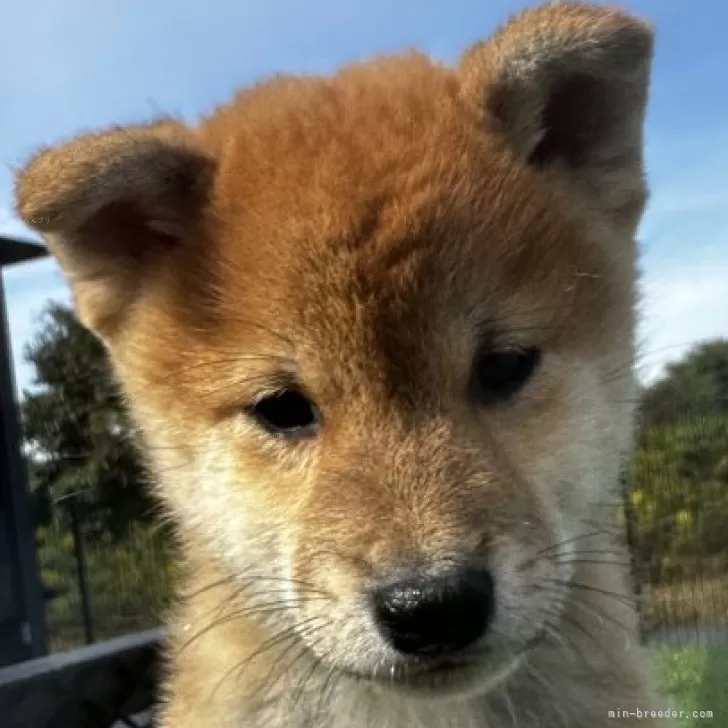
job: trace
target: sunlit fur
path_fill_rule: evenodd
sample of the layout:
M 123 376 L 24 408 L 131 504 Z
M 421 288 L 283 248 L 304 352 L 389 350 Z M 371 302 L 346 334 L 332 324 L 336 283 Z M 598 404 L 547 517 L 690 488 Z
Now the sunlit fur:
M 642 131 L 652 39 L 647 27 L 620 12 L 591 5 L 553 5 L 523 14 L 448 69 L 414 52 L 350 67 L 331 78 L 277 78 L 243 92 L 193 129 L 172 120 L 90 134 L 36 155 L 18 178 L 18 209 L 26 222 L 42 232 L 70 279 L 80 319 L 105 341 L 137 424 L 155 487 L 179 535 L 186 574 L 172 614 L 160 726 L 234 728 L 444 728 L 608 726 L 608 711 L 653 708 L 653 695 L 638 639 L 618 510 L 620 469 L 629 455 L 634 392 L 635 233 L 646 198 L 642 173 Z M 379 635 L 365 597 L 366 584 L 410 562 L 434 571 L 450 563 L 485 563 L 495 576 L 497 608 L 491 630 L 466 656 L 467 667 L 433 672 L 396 654 Z M 468 389 L 475 355 L 484 342 L 493 350 L 538 346 L 543 357 L 532 378 L 511 399 L 483 406 Z M 249 416 L 250 403 L 292 380 L 301 385 L 324 417 L 317 435 L 295 441 L 272 437 Z M 570 103 L 565 94 L 576 76 L 585 86 Z

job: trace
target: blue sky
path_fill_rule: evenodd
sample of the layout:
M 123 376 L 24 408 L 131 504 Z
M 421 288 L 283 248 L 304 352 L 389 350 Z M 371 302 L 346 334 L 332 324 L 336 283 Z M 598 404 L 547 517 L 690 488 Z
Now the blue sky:
M 0 46 L 0 233 L 30 236 L 12 215 L 12 172 L 37 147 L 98 126 L 144 120 L 165 112 L 192 119 L 230 97 L 236 88 L 275 72 L 327 72 L 345 62 L 414 45 L 445 61 L 455 61 L 466 45 L 489 34 L 505 17 L 526 3 L 507 0 L 372 0 L 345 3 L 339 0 L 173 0 L 27 0 L 3 4 L 0 16 L 3 37 Z M 640 233 L 644 243 L 643 374 L 653 376 L 667 360 L 680 356 L 697 339 L 728 335 L 728 50 L 725 40 L 728 6 L 720 0 L 633 0 L 622 5 L 652 20 L 658 32 L 651 103 L 647 127 L 647 164 L 653 196 Z M 27 386 L 32 373 L 22 361 L 22 348 L 35 329 L 36 317 L 47 297 L 68 300 L 68 291 L 54 262 L 46 261 L 13 267 L 5 276 L 18 386 Z

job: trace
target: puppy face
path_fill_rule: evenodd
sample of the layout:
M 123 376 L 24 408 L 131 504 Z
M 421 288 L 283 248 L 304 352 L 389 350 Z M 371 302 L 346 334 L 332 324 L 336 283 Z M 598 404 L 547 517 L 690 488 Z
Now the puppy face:
M 651 47 L 650 31 L 626 15 L 594 6 L 562 5 L 528 11 L 467 53 L 458 69 L 441 68 L 419 55 L 385 59 L 345 70 L 332 79 L 278 79 L 245 92 L 193 130 L 172 122 L 102 132 L 41 153 L 25 169 L 18 182 L 19 212 L 45 236 L 70 278 L 80 316 L 107 344 L 139 425 L 160 492 L 189 544 L 243 583 L 247 603 L 279 604 L 260 618 L 273 632 L 295 624 L 299 640 L 326 666 L 427 695 L 485 690 L 514 667 L 557 619 L 569 595 L 578 541 L 609 497 L 629 441 L 633 381 L 634 232 L 644 203 L 641 138 Z

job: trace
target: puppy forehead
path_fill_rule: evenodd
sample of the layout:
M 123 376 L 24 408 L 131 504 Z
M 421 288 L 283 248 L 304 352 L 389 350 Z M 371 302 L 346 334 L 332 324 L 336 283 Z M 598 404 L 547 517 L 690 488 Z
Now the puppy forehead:
M 594 267 L 586 249 L 531 175 L 518 168 L 506 150 L 459 101 L 453 74 L 416 55 L 355 68 L 331 79 L 277 79 L 245 93 L 248 102 L 224 108 L 201 125 L 201 138 L 219 159 L 219 172 L 213 197 L 217 275 L 216 289 L 222 301 L 220 321 L 226 336 L 265 335 L 263 326 L 239 332 L 243 319 L 257 321 L 308 344 L 320 358 L 359 354 L 375 367 L 377 360 L 408 360 L 408 370 L 417 371 L 433 358 L 436 339 L 441 346 L 471 312 L 490 318 L 505 295 L 527 288 L 534 302 L 572 283 L 574 271 L 581 263 Z

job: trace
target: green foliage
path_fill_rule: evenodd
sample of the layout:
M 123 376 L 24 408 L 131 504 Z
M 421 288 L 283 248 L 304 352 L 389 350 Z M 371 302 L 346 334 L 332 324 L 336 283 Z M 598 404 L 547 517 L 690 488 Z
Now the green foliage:
M 67 511 L 57 504 L 69 493 L 83 493 L 78 502 L 86 533 L 95 538 L 104 533 L 119 535 L 130 522 L 149 520 L 153 512 L 153 504 L 144 487 L 144 474 L 119 391 L 111 375 L 105 348 L 98 339 L 82 326 L 68 307 L 51 302 L 45 310 L 40 331 L 26 349 L 25 358 L 35 369 L 34 387 L 24 392 L 21 412 L 30 487 L 33 494 L 36 519 L 41 523 L 62 522 L 67 519 Z
M 719 340 L 697 346 L 683 361 L 669 366 L 665 377 L 643 391 L 638 445 L 631 469 L 631 504 L 636 517 L 638 558 L 647 568 L 647 576 L 652 584 L 667 580 L 692 578 L 701 573 L 719 574 L 728 572 L 728 533 L 726 517 L 728 510 L 728 341 Z
M 102 640 L 155 627 L 160 624 L 163 612 L 170 602 L 176 573 L 171 552 L 170 539 L 162 530 L 139 524 L 128 529 L 121 539 L 103 538 L 87 546 L 86 556 L 92 616 L 96 638 Z M 68 531 L 54 527 L 42 527 L 37 530 L 38 557 L 43 583 L 55 593 L 47 604 L 46 617 L 51 649 L 55 651 L 83 645 L 84 641 L 80 594 L 78 586 L 73 537 Z
M 652 581 L 661 576 L 679 576 L 688 560 L 690 571 L 697 567 L 689 557 L 700 556 L 698 566 L 708 558 L 718 562 L 728 551 L 728 535 L 726 531 L 726 515 L 728 506 L 728 415 L 723 415 L 693 416 L 678 424 L 650 427 L 643 435 L 633 462 L 631 501 L 637 516 L 641 562 L 649 564 Z
M 698 345 L 681 361 L 668 365 L 665 376 L 643 391 L 640 404 L 642 432 L 646 432 L 653 426 L 674 425 L 696 417 L 701 417 L 711 414 L 728 415 L 728 340 L 719 339 Z
M 728 645 L 705 646 L 692 645 L 678 648 L 663 646 L 652 649 L 656 675 L 661 688 L 667 695 L 667 703 L 662 709 L 684 711 L 684 718 L 670 722 L 677 726 L 691 726 L 702 723 L 720 728 L 728 728 L 728 693 L 725 689 L 728 672 Z M 692 711 L 712 711 L 714 718 L 693 718 Z

